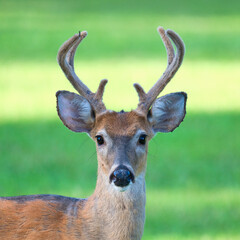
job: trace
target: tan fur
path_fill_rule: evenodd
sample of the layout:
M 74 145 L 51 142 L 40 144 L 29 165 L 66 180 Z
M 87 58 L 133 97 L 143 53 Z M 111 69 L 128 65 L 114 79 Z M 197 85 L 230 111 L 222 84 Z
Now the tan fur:
M 23 203 L 18 203 L 14 201 L 8 200 L 2 200 L 0 203 L 0 211 L 1 215 L 0 220 L 0 239 L 24 239 L 28 240 L 38 239 L 69 239 L 66 234 L 67 232 L 67 216 L 56 209 L 56 204 L 49 202 L 45 202 L 41 200 L 36 200 L 31 202 Z M 64 234 L 66 237 L 63 238 Z
M 103 129 L 112 141 L 112 161 L 108 161 L 100 154 L 98 154 L 98 175 L 96 188 L 92 196 L 85 200 L 76 200 L 76 204 L 69 200 L 62 199 L 58 200 L 45 198 L 41 199 L 37 197 L 30 200 L 25 200 L 10 198 L 11 199 L 0 198 L 0 239 L 11 239 L 15 240 L 22 239 L 32 240 L 39 239 L 64 239 L 73 240 L 77 239 L 86 240 L 107 239 L 130 240 L 137 240 L 141 239 L 145 218 L 145 182 L 144 178 L 145 174 L 147 149 L 140 156 L 141 160 L 130 159 L 129 165 L 135 173 L 136 177 L 135 183 L 131 185 L 127 191 L 123 192 L 116 190 L 113 186 L 109 184 L 109 175 L 111 167 L 114 165 L 114 161 L 119 153 L 117 144 L 123 145 L 123 138 L 129 138 L 129 144 L 137 144 L 132 139 L 139 129 L 145 132 L 151 137 L 152 135 L 151 129 L 145 117 L 133 111 L 128 113 L 118 113 L 109 111 L 97 116 L 95 125 L 90 134 L 93 139 L 95 139 L 95 134 Z M 129 159 L 133 156 L 129 153 Z
M 94 137 L 98 130 L 105 128 L 109 135 L 113 136 L 127 136 L 131 137 L 135 134 L 138 129 L 142 129 L 146 131 L 151 137 L 152 135 L 152 131 L 146 117 L 135 111 L 120 113 L 120 114 L 116 112 L 112 111 L 108 111 L 100 115 L 96 118 L 96 122 L 94 127 L 91 133 L 91 136 Z

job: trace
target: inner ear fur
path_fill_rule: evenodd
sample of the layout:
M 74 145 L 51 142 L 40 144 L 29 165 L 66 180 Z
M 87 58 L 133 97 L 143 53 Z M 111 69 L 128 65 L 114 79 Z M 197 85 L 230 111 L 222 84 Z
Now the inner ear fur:
M 85 132 L 89 133 L 92 129 L 94 124 L 95 119 L 93 110 L 89 102 L 83 97 L 77 94 L 71 92 L 65 91 L 59 91 L 56 93 L 57 101 L 57 108 L 58 114 L 60 118 L 64 124 L 66 126 L 71 130 L 75 132 Z
M 177 92 L 175 93 L 171 93 L 156 99 L 151 108 L 148 114 L 148 120 L 150 123 L 154 132 L 171 132 L 180 125 L 184 118 L 186 113 L 186 106 L 187 94 L 184 92 Z

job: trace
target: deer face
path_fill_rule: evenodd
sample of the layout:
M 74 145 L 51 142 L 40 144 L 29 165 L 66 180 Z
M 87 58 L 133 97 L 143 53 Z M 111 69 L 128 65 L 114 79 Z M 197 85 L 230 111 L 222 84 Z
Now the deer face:
M 95 126 L 91 132 L 91 136 L 96 142 L 97 153 L 98 155 L 99 167 L 104 174 L 108 176 L 109 183 L 119 188 L 124 189 L 130 184 L 135 182 L 135 178 L 145 171 L 148 146 L 149 141 L 153 135 L 151 128 L 146 118 L 133 111 L 131 112 L 107 112 L 97 117 Z
M 170 30 L 166 32 L 161 28 L 158 29 L 168 51 L 168 66 L 164 74 L 147 94 L 138 83 L 134 85 L 138 93 L 140 101 L 136 110 L 129 112 L 115 112 L 106 110 L 102 101 L 102 97 L 107 80 L 102 80 L 96 93 L 93 93 L 79 80 L 74 71 L 73 64 L 73 60 L 76 49 L 81 40 L 86 36 L 86 32 L 74 36 L 65 43 L 59 50 L 58 59 L 59 63 L 69 80 L 82 96 L 66 91 L 61 91 L 57 92 L 57 107 L 59 116 L 65 125 L 74 132 L 86 132 L 96 142 L 96 146 L 98 158 L 99 171 L 109 183 L 123 191 L 130 185 L 135 183 L 137 177 L 145 174 L 148 145 L 149 140 L 158 132 L 171 132 L 184 120 L 187 95 L 183 92 L 173 93 L 157 98 L 158 95 L 173 76 L 181 64 L 184 53 L 184 46 L 179 36 Z M 170 36 L 177 49 L 177 54 L 175 55 L 173 47 L 169 39 L 166 34 Z

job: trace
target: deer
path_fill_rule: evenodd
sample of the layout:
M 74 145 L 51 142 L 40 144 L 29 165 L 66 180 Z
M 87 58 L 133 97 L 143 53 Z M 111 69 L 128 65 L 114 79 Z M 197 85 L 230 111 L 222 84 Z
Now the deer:
M 187 96 L 186 92 L 177 92 L 158 97 L 158 96 L 173 77 L 181 65 L 183 60 L 185 49 L 184 43 L 178 34 L 171 30 L 166 30 L 162 27 L 158 27 L 158 31 L 166 48 L 168 60 L 166 70 L 149 91 L 146 93 L 139 83 L 133 84 L 140 99 L 136 109 L 128 112 L 107 110 L 103 102 L 103 95 L 107 79 L 102 80 L 94 94 L 79 78 L 74 71 L 74 58 L 77 47 L 87 35 L 86 31 L 79 32 L 64 43 L 59 49 L 57 59 L 60 66 L 66 77 L 79 94 L 67 91 L 60 91 L 56 92 L 58 115 L 65 126 L 75 132 L 85 132 L 95 141 L 98 164 L 96 187 L 92 195 L 85 199 L 74 198 L 57 195 L 36 195 L 5 197 L 0 197 L 0 239 L 5 239 L 17 240 L 21 239 L 32 240 L 42 239 L 65 240 L 98 240 L 102 239 L 107 240 L 113 239 L 122 240 L 138 240 L 142 238 L 145 220 L 145 206 L 146 202 L 145 179 L 149 141 L 159 132 L 171 132 L 178 127 L 185 117 Z

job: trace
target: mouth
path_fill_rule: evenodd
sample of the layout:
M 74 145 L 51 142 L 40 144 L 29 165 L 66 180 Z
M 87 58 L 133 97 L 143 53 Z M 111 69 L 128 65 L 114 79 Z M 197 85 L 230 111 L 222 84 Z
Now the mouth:
M 112 183 L 121 190 L 119 191 L 124 191 L 128 188 L 131 183 L 134 183 L 135 179 L 134 175 L 126 166 L 122 165 L 120 165 L 113 171 L 109 178 L 110 184 Z
M 117 186 L 112 182 L 111 184 L 114 188 L 115 189 L 120 192 L 124 192 L 128 190 L 132 184 L 132 182 L 130 182 L 127 186 L 123 187 L 119 187 Z

